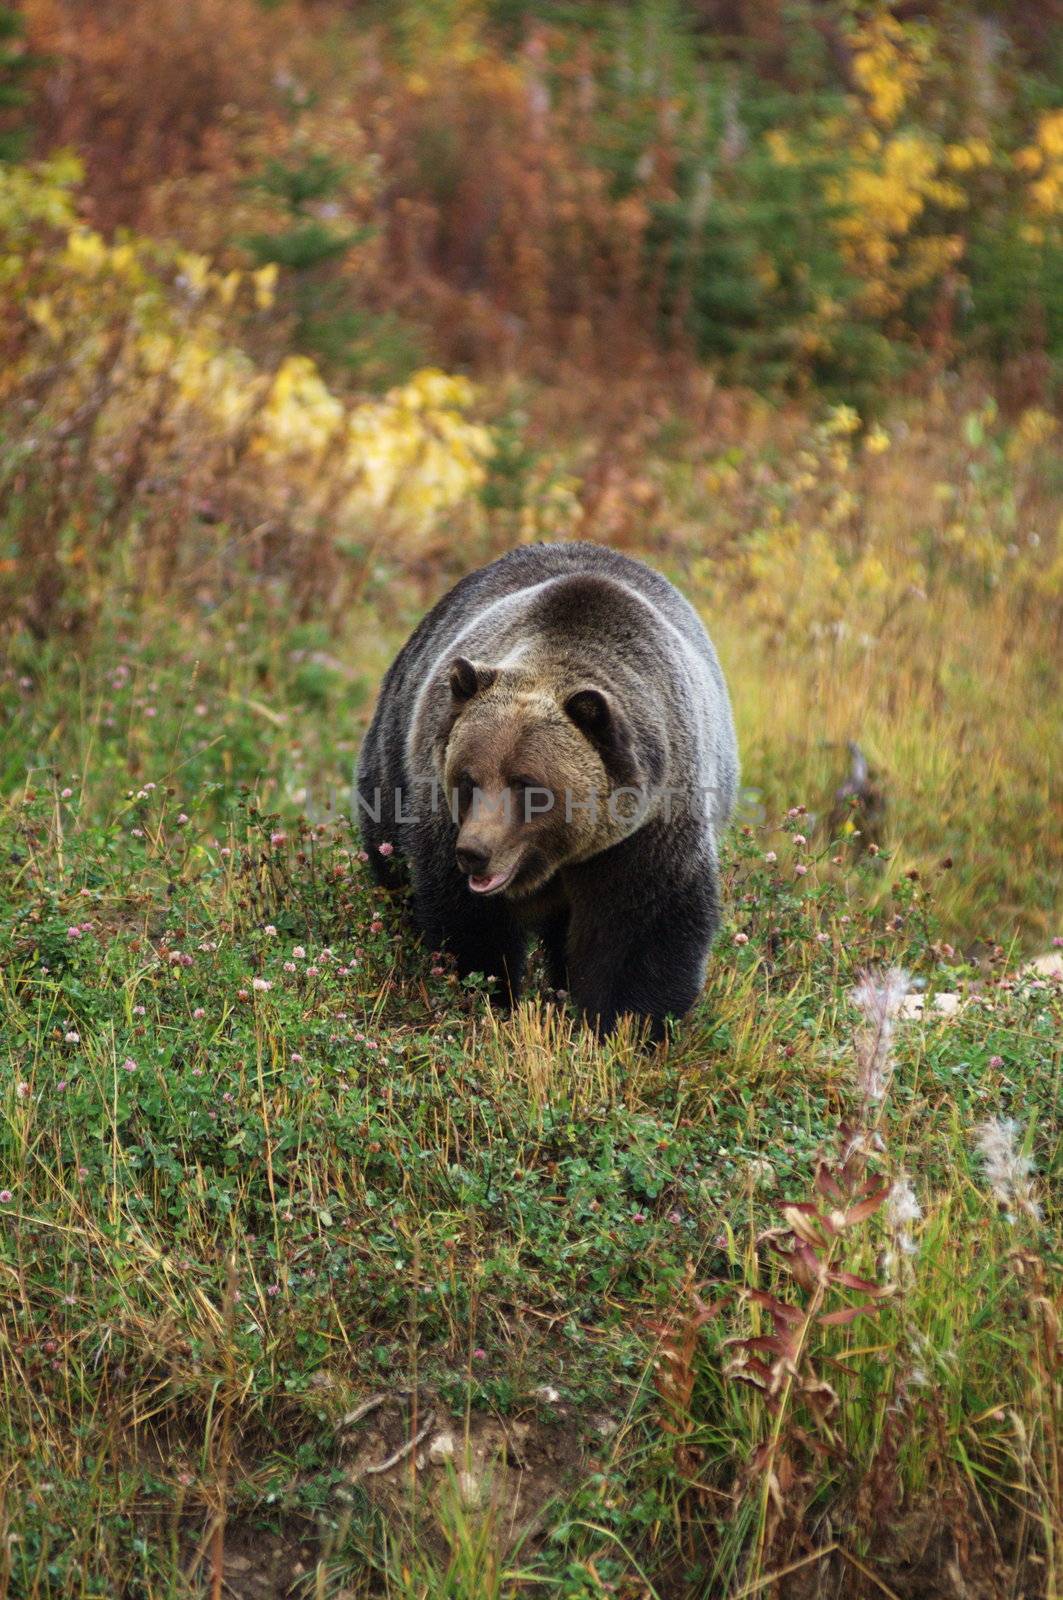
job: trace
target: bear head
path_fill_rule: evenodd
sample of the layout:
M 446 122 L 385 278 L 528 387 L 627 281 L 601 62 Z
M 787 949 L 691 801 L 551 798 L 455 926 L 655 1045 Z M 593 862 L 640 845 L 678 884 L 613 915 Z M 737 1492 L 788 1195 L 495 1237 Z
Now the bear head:
M 615 690 L 568 671 L 493 665 L 457 657 L 446 672 L 446 709 L 435 743 L 436 765 L 457 830 L 455 858 L 473 894 L 521 897 L 535 893 L 563 866 L 585 860 L 630 834 L 646 817 L 648 791 L 659 762 L 645 747 Z

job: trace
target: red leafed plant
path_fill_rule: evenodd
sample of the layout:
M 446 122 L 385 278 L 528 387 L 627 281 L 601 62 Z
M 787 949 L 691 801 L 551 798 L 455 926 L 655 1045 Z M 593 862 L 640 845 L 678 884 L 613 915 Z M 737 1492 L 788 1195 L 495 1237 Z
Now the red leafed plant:
M 761 1496 L 756 1558 L 763 1558 L 786 1514 L 797 1525 L 803 1465 L 812 1457 L 841 1459 L 845 1454 L 834 1422 L 842 1402 L 826 1373 L 854 1371 L 821 1347 L 818 1329 L 843 1327 L 876 1312 L 879 1301 L 894 1292 L 894 1286 L 856 1274 L 845 1265 L 852 1255 L 852 1237 L 885 1203 L 892 1187 L 889 1177 L 868 1171 L 874 1155 L 885 1165 L 885 1145 L 879 1128 L 894 1069 L 892 1051 L 895 1023 L 908 986 L 907 974 L 894 968 L 882 974 L 864 973 L 850 996 L 861 1018 L 854 1037 L 854 1087 L 858 1096 L 855 1120 L 841 1124 L 836 1152 L 816 1165 L 812 1200 L 782 1203 L 784 1226 L 766 1230 L 755 1240 L 758 1261 L 769 1251 L 791 1284 L 775 1293 L 750 1285 L 738 1291 L 738 1298 L 767 1318 L 771 1328 L 725 1341 L 733 1353 L 723 1374 L 756 1389 L 771 1420 L 770 1432 L 753 1450 L 744 1475 L 748 1487 L 757 1482 Z
M 688 1262 L 677 1311 L 670 1320 L 649 1322 L 648 1327 L 659 1339 L 654 1367 L 654 1382 L 662 1404 L 661 1426 L 674 1440 L 674 1458 L 677 1469 L 686 1477 L 693 1477 L 701 1461 L 702 1451 L 689 1440 L 695 1425 L 691 1405 L 696 1377 L 696 1355 L 702 1328 L 717 1315 L 725 1304 L 725 1297 L 708 1304 L 702 1299 L 695 1284 L 693 1265 Z
M 782 1225 L 770 1227 L 750 1239 L 745 1285 L 715 1284 L 720 1297 L 709 1303 L 690 1266 L 671 1316 L 649 1326 L 658 1339 L 654 1372 L 662 1428 L 673 1440 L 674 1461 L 686 1493 L 740 1499 L 755 1495 L 759 1508 L 748 1576 L 762 1574 L 764 1559 L 780 1555 L 788 1533 L 796 1537 L 806 1525 L 807 1500 L 821 1481 L 825 1461 L 843 1475 L 849 1462 L 844 1400 L 835 1386 L 838 1376 L 860 1377 L 851 1363 L 858 1350 L 837 1352 L 834 1331 L 873 1315 L 898 1285 L 851 1270 L 869 1257 L 865 1226 L 888 1200 L 892 1246 L 875 1258 L 884 1271 L 902 1257 L 895 1191 L 908 1189 L 903 1172 L 894 1186 L 881 1127 L 883 1107 L 895 1071 L 892 1050 L 895 1022 L 908 985 L 906 975 L 893 968 L 884 974 L 864 974 L 850 996 L 860 1016 L 854 1039 L 854 1116 L 840 1125 L 835 1148 L 817 1162 L 809 1199 L 781 1202 Z M 729 1483 L 716 1479 L 694 1434 L 700 1408 L 696 1389 L 702 1329 L 723 1310 L 745 1315 L 753 1326 L 716 1346 L 728 1352 L 721 1375 L 753 1390 L 758 1397 L 746 1418 L 751 1448 L 743 1468 Z
M 857 1274 L 843 1266 L 846 1239 L 881 1208 L 890 1190 L 889 1180 L 866 1172 L 871 1139 L 864 1131 L 842 1126 L 838 1158 L 818 1163 L 814 1186 L 817 1198 L 809 1202 L 784 1202 L 780 1209 L 786 1226 L 766 1230 L 757 1240 L 758 1249 L 769 1249 L 791 1281 L 793 1296 L 748 1287 L 739 1291 L 739 1299 L 759 1309 L 769 1321 L 772 1331 L 726 1340 L 733 1353 L 724 1374 L 757 1389 L 772 1420 L 771 1432 L 756 1448 L 747 1466 L 747 1480 L 760 1480 L 762 1497 L 761 1543 L 766 1546 L 786 1508 L 787 1493 L 799 1480 L 799 1451 L 833 1457 L 843 1453 L 832 1420 L 840 1404 L 836 1390 L 821 1368 L 823 1359 L 813 1347 L 814 1329 L 845 1326 L 876 1311 L 878 1302 L 893 1292 L 893 1287 Z M 847 1304 L 832 1304 L 839 1292 L 847 1294 Z M 828 1369 L 838 1363 L 827 1357 Z
M 661 1427 L 674 1441 L 674 1464 L 689 1486 L 696 1489 L 704 1451 L 691 1439 L 697 1423 L 692 1408 L 701 1330 L 727 1307 L 745 1304 L 767 1319 L 771 1330 L 724 1340 L 731 1353 L 723 1374 L 758 1391 L 771 1420 L 770 1433 L 753 1449 L 737 1491 L 759 1484 L 762 1496 L 761 1547 L 768 1546 L 803 1475 L 802 1457 L 839 1457 L 844 1453 L 831 1421 L 840 1404 L 836 1390 L 821 1369 L 840 1366 L 834 1357 L 824 1357 L 813 1337 L 816 1328 L 842 1327 L 874 1312 L 894 1288 L 846 1269 L 843 1254 L 852 1234 L 878 1211 L 891 1189 L 888 1179 L 868 1173 L 868 1154 L 875 1136 L 846 1125 L 841 1128 L 838 1156 L 818 1163 L 814 1184 L 815 1201 L 782 1203 L 783 1226 L 766 1230 L 754 1241 L 762 1264 L 770 1252 L 789 1279 L 793 1294 L 726 1285 L 718 1299 L 707 1301 L 690 1265 L 671 1317 L 648 1325 L 658 1340 L 653 1378 L 661 1404 Z M 843 1293 L 847 1304 L 832 1303 Z

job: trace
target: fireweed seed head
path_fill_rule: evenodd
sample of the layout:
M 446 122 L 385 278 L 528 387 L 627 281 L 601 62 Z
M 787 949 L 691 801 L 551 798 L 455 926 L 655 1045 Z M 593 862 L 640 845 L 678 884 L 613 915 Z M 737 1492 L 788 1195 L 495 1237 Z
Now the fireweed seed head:
M 891 1188 L 886 1202 L 886 1219 L 898 1247 L 904 1254 L 914 1254 L 917 1247 L 909 1231 L 911 1225 L 921 1220 L 923 1212 L 907 1174 L 901 1171 Z
M 851 992 L 852 1003 L 861 1011 L 868 1022 L 880 1024 L 898 1013 L 910 986 L 909 975 L 901 968 L 893 967 L 880 974 L 865 972 Z
M 1019 1211 L 1035 1221 L 1041 1218 L 1041 1206 L 1036 1197 L 1033 1181 L 1034 1165 L 1032 1158 L 1019 1148 L 1019 1124 L 1014 1118 L 991 1118 L 977 1125 L 974 1131 L 975 1148 L 983 1162 L 985 1177 L 993 1196 L 1004 1209 L 1009 1222 L 1014 1222 Z
M 857 1088 L 864 1102 L 880 1101 L 885 1095 L 893 1075 L 892 1045 L 896 1019 L 909 987 L 909 976 L 902 969 L 895 967 L 878 974 L 866 972 L 851 991 L 850 998 L 863 1017 L 863 1026 L 857 1030 L 855 1042 Z

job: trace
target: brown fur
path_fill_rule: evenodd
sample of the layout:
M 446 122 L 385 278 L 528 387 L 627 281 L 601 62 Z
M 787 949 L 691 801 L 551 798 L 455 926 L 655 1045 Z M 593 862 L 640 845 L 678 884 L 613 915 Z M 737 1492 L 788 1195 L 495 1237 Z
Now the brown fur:
M 424 619 L 389 670 L 359 763 L 358 795 L 369 862 L 382 882 L 395 883 L 409 869 L 414 921 L 428 948 L 448 947 L 462 973 L 497 978 L 506 998 L 519 994 L 530 935 L 542 940 L 551 984 L 566 991 L 592 1024 L 607 1030 L 624 1013 L 645 1017 L 658 1038 L 668 1017 L 685 1014 L 696 998 L 719 917 L 717 835 L 731 811 L 737 780 L 737 754 L 726 686 L 712 645 L 695 611 L 660 574 L 613 551 L 587 544 L 522 547 L 459 582 Z
M 444 750 L 441 775 L 447 797 L 457 799 L 458 850 L 470 850 L 488 857 L 492 871 L 507 871 L 515 862 L 521 865 L 507 892 L 513 897 L 527 896 L 539 888 L 562 866 L 586 859 L 623 835 L 623 827 L 610 821 L 607 798 L 613 788 L 603 759 L 563 711 L 562 684 L 552 686 L 547 675 L 523 669 L 499 671 L 488 687 L 460 707 Z M 580 802 L 594 796 L 595 811 L 585 810 Z M 575 797 L 567 818 L 564 795 Z

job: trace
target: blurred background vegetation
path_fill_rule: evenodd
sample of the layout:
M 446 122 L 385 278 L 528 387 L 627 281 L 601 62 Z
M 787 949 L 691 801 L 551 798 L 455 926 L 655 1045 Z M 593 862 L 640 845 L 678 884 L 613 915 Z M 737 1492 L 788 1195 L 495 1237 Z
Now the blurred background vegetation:
M 367 687 L 429 599 L 458 574 L 519 540 L 583 536 L 641 552 L 675 577 L 711 619 L 735 682 L 748 779 L 762 799 L 828 802 L 854 738 L 895 793 L 894 817 L 915 865 L 979 838 L 954 877 L 954 926 L 970 933 L 983 909 L 1041 941 L 1057 915 L 1059 850 L 1048 752 L 1056 735 L 1063 601 L 1057 412 L 1063 361 L 1063 7 L 945 0 L 634 0 L 626 5 L 506 0 L 102 0 L 29 0 L 1 13 L 0 615 L 15 681 L 50 639 L 73 639 L 82 657 L 166 622 L 187 636 L 234 596 L 270 615 L 273 629 L 319 623 Z
M 1058 5 L 866 4 L 853 0 L 633 0 L 633 4 L 520 4 L 513 0 L 408 0 L 380 6 L 312 0 L 105 0 L 90 9 L 60 0 L 30 0 L 25 9 L 30 67 L 6 55 L 15 124 L 33 122 L 36 149 L 74 148 L 84 166 L 83 206 L 100 227 L 141 229 L 220 256 L 226 266 L 276 262 L 293 274 L 285 296 L 299 344 L 334 368 L 370 380 L 397 376 L 419 353 L 489 368 L 551 365 L 560 352 L 607 370 L 651 355 L 716 361 L 723 376 L 762 388 L 826 386 L 851 401 L 925 364 L 966 357 L 996 364 L 1016 398 L 1046 398 L 1063 352 L 1063 78 Z

